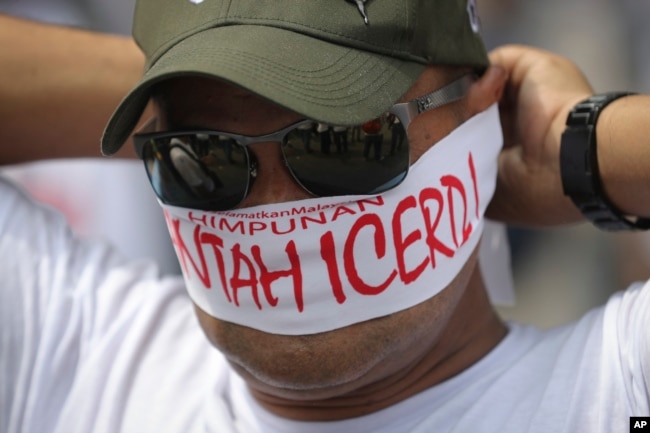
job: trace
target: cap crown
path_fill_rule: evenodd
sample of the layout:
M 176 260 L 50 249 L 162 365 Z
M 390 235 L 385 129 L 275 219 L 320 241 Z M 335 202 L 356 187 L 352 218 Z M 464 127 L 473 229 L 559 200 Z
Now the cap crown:
M 187 37 L 210 28 L 243 24 L 282 28 L 340 45 L 425 64 L 440 64 L 478 66 L 486 66 L 488 62 L 485 48 L 479 35 L 474 10 L 474 0 L 288 0 L 138 0 L 134 20 L 134 37 L 146 55 L 149 66 L 170 48 Z M 361 4 L 367 14 L 367 25 L 357 7 L 357 3 Z M 279 51 L 292 47 L 278 47 Z

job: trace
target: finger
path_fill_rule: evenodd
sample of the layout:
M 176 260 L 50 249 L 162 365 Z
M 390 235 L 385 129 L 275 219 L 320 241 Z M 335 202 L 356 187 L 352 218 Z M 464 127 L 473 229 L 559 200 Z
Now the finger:
M 490 66 L 486 71 L 470 88 L 467 96 L 468 106 L 473 108 L 477 113 L 485 110 L 494 104 L 500 101 L 503 94 L 504 88 L 508 77 L 505 70 L 499 66 Z
M 498 65 L 504 69 L 510 78 L 510 85 L 519 86 L 531 68 L 542 59 L 551 57 L 552 53 L 539 49 L 522 45 L 505 45 L 492 50 L 489 54 L 490 62 L 494 65 Z

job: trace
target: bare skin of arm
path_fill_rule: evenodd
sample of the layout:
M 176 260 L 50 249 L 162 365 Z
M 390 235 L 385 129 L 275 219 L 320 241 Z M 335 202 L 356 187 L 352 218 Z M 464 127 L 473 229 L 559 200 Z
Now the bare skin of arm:
M 499 161 L 499 173 L 496 195 L 487 214 L 492 218 L 515 224 L 545 226 L 585 221 L 580 212 L 562 191 L 559 167 L 560 142 L 568 113 L 574 105 L 594 93 L 586 78 L 570 60 L 546 51 L 522 46 L 505 46 L 491 52 L 491 63 L 505 69 L 509 77 L 505 93 L 501 101 L 502 122 L 504 127 L 505 145 Z M 607 196 L 618 209 L 627 214 L 650 217 L 650 98 L 650 94 L 623 98 L 609 105 L 600 116 L 597 128 L 597 150 L 603 187 Z
M 145 59 L 131 38 L 33 22 L 0 15 L 0 116 L 0 164 L 10 164 L 39 159 L 66 157 L 101 157 L 99 142 L 103 129 L 116 106 L 141 76 Z M 133 157 L 132 146 L 125 146 L 118 156 Z
M 604 110 L 599 120 L 597 133 L 599 166 L 606 194 L 617 208 L 628 214 L 650 217 L 650 95 L 637 95 L 618 100 L 614 102 Z

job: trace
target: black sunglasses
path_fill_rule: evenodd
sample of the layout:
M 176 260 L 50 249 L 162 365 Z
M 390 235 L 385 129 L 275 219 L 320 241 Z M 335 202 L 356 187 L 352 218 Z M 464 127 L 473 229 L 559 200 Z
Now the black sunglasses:
M 468 74 L 440 89 L 412 101 L 393 105 L 385 115 L 358 126 L 331 126 L 308 120 L 301 121 L 269 134 L 254 137 L 220 131 L 200 130 L 146 133 L 134 135 L 135 148 L 144 165 L 155 193 L 164 204 L 195 209 L 219 211 L 233 209 L 243 201 L 257 175 L 257 162 L 253 154 L 248 151 L 247 145 L 260 142 L 280 142 L 285 165 L 297 182 L 307 191 L 315 196 L 374 195 L 389 191 L 405 179 L 410 165 L 408 140 L 406 132 L 411 121 L 419 114 L 462 98 L 476 78 L 473 74 Z

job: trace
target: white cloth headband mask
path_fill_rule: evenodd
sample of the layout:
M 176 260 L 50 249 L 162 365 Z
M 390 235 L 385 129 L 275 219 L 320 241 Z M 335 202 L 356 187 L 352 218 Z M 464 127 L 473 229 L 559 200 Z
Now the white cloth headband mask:
M 191 210 L 163 205 L 168 225 L 190 296 L 199 307 L 213 317 L 271 333 L 291 335 L 325 332 L 407 309 L 436 295 L 452 281 L 466 262 L 479 241 L 484 223 L 483 214 L 494 192 L 498 153 L 503 144 L 497 107 L 493 106 L 469 120 L 431 148 L 412 166 L 406 179 L 396 188 L 376 197 L 358 196 L 317 198 L 221 212 Z

